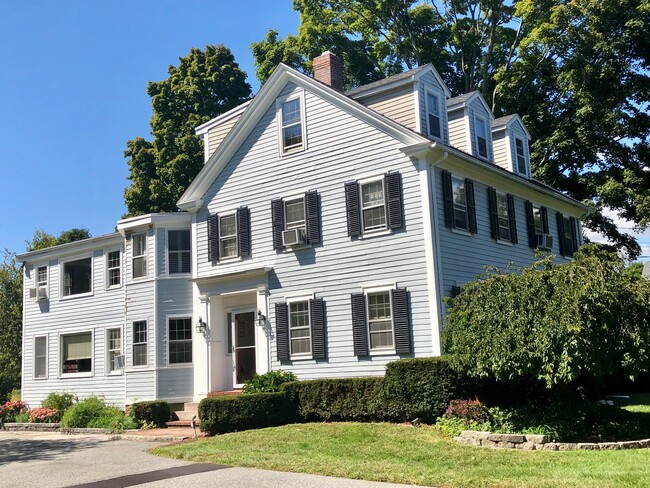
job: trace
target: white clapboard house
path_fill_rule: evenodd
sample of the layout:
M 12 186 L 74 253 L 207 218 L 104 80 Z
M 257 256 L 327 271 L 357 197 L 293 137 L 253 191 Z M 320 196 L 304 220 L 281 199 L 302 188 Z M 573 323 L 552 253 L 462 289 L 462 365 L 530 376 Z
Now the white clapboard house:
M 150 398 L 189 403 L 214 392 L 237 390 L 251 375 L 279 369 L 293 372 L 301 379 L 382 375 L 388 362 L 402 358 L 440 355 L 445 296 L 451 296 L 488 266 L 528 265 L 540 248 L 568 259 L 583 241 L 579 218 L 587 207 L 530 177 L 529 134 L 518 115 L 496 118 L 478 92 L 453 97 L 431 64 L 346 92 L 342 91 L 341 60 L 328 52 L 314 60 L 314 79 L 280 64 L 254 99 L 196 128 L 205 145 L 205 166 L 177 203 L 182 212 L 145 215 L 118 221 L 116 233 L 20 255 L 24 265 L 23 398 L 35 407 L 51 391 L 71 391 L 80 396 L 100 394 L 119 406 Z

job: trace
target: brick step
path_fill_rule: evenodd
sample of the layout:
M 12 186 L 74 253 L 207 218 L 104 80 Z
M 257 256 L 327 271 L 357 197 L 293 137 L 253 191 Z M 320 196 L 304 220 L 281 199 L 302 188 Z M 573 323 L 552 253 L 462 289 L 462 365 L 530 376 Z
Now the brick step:
M 189 420 L 177 420 L 175 421 L 170 421 L 166 423 L 167 428 L 168 427 L 191 427 L 191 421 Z M 197 428 L 200 423 L 198 417 L 197 417 L 196 422 L 196 424 Z
M 223 391 L 209 392 L 207 397 L 214 397 L 230 395 L 241 395 L 243 390 L 239 389 L 235 389 L 237 390 Z

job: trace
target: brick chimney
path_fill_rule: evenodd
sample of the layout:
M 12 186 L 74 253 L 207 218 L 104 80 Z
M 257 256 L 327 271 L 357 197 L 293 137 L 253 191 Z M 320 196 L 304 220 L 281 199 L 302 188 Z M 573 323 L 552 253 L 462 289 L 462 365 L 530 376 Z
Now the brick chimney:
M 323 83 L 339 91 L 343 91 L 343 63 L 340 57 L 326 50 L 323 54 L 312 60 L 314 79 Z

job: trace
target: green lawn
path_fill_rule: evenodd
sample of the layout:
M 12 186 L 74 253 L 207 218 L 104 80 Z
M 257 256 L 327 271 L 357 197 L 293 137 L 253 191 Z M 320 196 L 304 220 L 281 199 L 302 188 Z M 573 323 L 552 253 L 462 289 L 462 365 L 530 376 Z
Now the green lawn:
M 629 400 L 616 400 L 615 403 L 622 406 L 626 410 L 633 412 L 644 413 L 650 414 L 650 393 L 634 393 L 630 395 Z
M 222 435 L 155 449 L 154 454 L 199 462 L 205 462 L 360 479 L 443 487 L 598 487 L 647 486 L 650 482 L 650 449 L 615 451 L 528 452 L 509 450 L 494 450 L 463 446 L 441 436 L 435 428 L 429 426 L 413 427 L 409 425 L 391 424 L 330 423 L 326 424 L 298 424 Z

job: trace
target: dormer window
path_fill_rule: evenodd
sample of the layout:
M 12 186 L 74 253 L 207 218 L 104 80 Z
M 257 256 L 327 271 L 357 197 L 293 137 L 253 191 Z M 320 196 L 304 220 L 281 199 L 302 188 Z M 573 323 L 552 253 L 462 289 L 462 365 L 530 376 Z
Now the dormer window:
M 278 100 L 277 104 L 280 145 L 282 155 L 298 151 L 305 149 L 304 102 L 304 97 L 301 95 L 287 100 Z
M 478 156 L 488 159 L 487 133 L 486 121 L 479 117 L 475 117 L 475 133 Z
M 524 144 L 523 140 L 519 138 L 515 138 L 516 153 L 516 157 L 517 171 L 523 175 L 527 175 L 527 169 L 525 153 Z
M 441 137 L 441 130 L 440 117 L 439 100 L 438 96 L 430 92 L 427 92 L 426 101 L 427 114 L 428 136 L 440 139 Z

